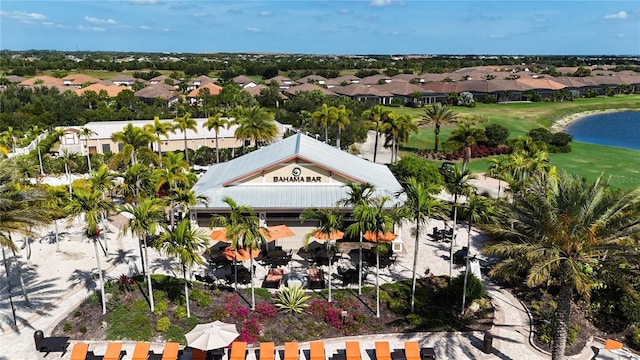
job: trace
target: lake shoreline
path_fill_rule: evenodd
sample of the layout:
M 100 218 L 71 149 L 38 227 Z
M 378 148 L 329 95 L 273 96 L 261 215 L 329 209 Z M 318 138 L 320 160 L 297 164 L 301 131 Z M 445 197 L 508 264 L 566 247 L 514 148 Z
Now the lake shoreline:
M 624 109 L 614 109 L 598 110 L 594 110 L 576 113 L 569 115 L 563 117 L 557 120 L 551 125 L 550 130 L 552 132 L 560 132 L 565 131 L 570 124 L 583 118 L 592 115 L 597 115 L 609 113 L 619 112 L 634 111 L 638 110 L 628 109 Z

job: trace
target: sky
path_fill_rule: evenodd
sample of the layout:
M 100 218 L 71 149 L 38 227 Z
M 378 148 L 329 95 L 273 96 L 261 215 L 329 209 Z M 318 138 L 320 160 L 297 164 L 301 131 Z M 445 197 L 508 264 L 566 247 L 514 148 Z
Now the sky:
M 272 0 L 260 1 L 238 0 L 231 1 L 211 0 L 186 1 L 170 0 L 88 0 L 82 1 L 60 0 L 1 0 L 0 5 L 0 49 L 23 50 L 169 52 L 173 53 L 260 52 L 314 54 L 455 54 L 534 55 L 640 55 L 640 0 L 619 1 L 597 0 L 586 1 L 568 0 L 541 1 L 507 0 L 500 1 L 468 0 L 431 1 L 427 0 Z

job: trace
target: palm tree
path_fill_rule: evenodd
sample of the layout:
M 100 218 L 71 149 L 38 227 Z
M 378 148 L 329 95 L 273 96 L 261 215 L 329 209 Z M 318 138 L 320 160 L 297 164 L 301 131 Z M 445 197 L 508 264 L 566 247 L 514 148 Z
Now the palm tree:
M 337 108 L 333 106 L 329 106 L 325 103 L 323 103 L 321 109 L 316 111 L 312 113 L 312 119 L 314 123 L 318 126 L 324 127 L 325 133 L 325 142 L 328 142 L 328 127 L 336 123 L 339 117 Z
M 463 170 L 464 170 L 471 157 L 471 147 L 482 141 L 486 141 L 487 139 L 484 129 L 474 127 L 469 121 L 464 121 L 458 124 L 456 128 L 452 132 L 450 136 L 447 140 L 448 143 L 451 143 L 460 148 L 464 149 Z
M 78 216 L 84 214 L 84 221 L 86 228 L 86 234 L 93 241 L 100 281 L 100 286 L 102 305 L 102 315 L 106 314 L 106 303 L 102 270 L 98 248 L 98 238 L 100 235 L 100 230 L 98 226 L 99 220 L 101 216 L 106 216 L 110 211 L 114 210 L 114 206 L 110 199 L 103 199 L 102 194 L 98 191 L 93 191 L 79 190 L 74 192 L 68 204 L 65 208 L 65 211 L 68 215 L 66 220 L 70 223 Z
M 490 165 L 487 171 L 486 170 L 486 175 L 494 177 L 498 180 L 498 192 L 497 197 L 500 198 L 501 186 L 501 181 L 503 180 L 507 159 L 504 155 L 499 157 L 489 159 L 488 161 Z
M 149 124 L 145 125 L 143 129 L 147 132 L 153 134 L 157 143 L 157 147 L 158 157 L 162 158 L 162 154 L 161 147 L 162 141 L 161 136 L 168 140 L 169 134 L 172 130 L 172 124 L 167 121 L 160 121 L 159 117 L 155 116 L 153 120 L 153 124 Z
M 154 312 L 154 302 L 151 275 L 149 267 L 148 246 L 149 237 L 157 234 L 164 220 L 164 202 L 157 198 L 148 198 L 143 199 L 138 205 L 128 204 L 123 205 L 118 208 L 118 213 L 127 213 L 131 215 L 129 222 L 125 224 L 122 230 L 123 235 L 130 231 L 132 236 L 136 236 L 139 240 L 141 261 L 143 271 L 147 278 L 148 292 L 150 303 L 150 311 Z
M 184 159 L 184 154 L 177 152 L 169 152 L 161 159 L 164 166 L 162 169 L 155 169 L 152 174 L 154 181 L 156 194 L 162 189 L 168 189 L 169 191 L 178 187 L 186 187 L 189 182 L 189 177 L 187 176 L 189 169 L 189 165 Z
M 457 114 L 452 111 L 448 106 L 440 103 L 436 103 L 428 107 L 425 111 L 425 117 L 422 122 L 424 124 L 434 124 L 434 134 L 435 140 L 434 151 L 438 153 L 439 138 L 441 125 L 448 123 L 454 122 L 457 118 Z
M 65 172 L 66 175 L 68 179 L 68 184 L 69 196 L 71 196 L 73 191 L 72 188 L 72 184 L 71 167 L 74 163 L 75 158 L 76 154 L 72 152 L 67 149 L 63 149 L 61 158 L 62 158 L 64 164 Z
M 503 256 L 503 260 L 492 270 L 491 274 L 509 274 L 517 264 L 525 264 L 527 272 L 526 283 L 531 287 L 543 285 L 556 287 L 558 291 L 552 350 L 552 359 L 563 360 L 574 290 L 588 299 L 594 276 L 591 272 L 600 270 L 606 257 L 619 256 L 623 258 L 632 254 L 639 242 L 637 235 L 640 231 L 640 190 L 625 191 L 613 190 L 608 182 L 599 177 L 590 183 L 573 175 L 560 172 L 553 178 L 537 176 L 526 192 L 514 198 L 513 202 L 505 205 L 508 211 L 505 219 L 490 229 L 492 234 L 502 240 L 484 249 L 486 253 Z
M 215 138 L 216 150 L 215 154 L 216 158 L 216 163 L 220 163 L 219 153 L 218 134 L 221 128 L 227 128 L 230 124 L 228 119 L 221 119 L 222 113 L 217 113 L 214 117 L 209 117 L 203 125 L 209 130 L 214 130 L 215 134 Z
M 239 139 L 246 139 L 255 141 L 256 148 L 258 148 L 261 142 L 270 142 L 277 138 L 278 130 L 274 119 L 274 115 L 269 111 L 258 106 L 253 106 L 246 108 L 242 106 L 238 106 L 234 112 L 235 122 L 238 126 L 235 131 L 235 137 Z
M 260 231 L 260 226 L 258 218 L 250 207 L 245 205 L 238 205 L 231 197 L 225 197 L 221 200 L 230 207 L 229 215 L 214 215 L 211 222 L 213 226 L 220 226 L 225 228 L 225 236 L 236 250 L 249 248 L 250 254 L 250 270 L 252 298 L 252 310 L 255 310 L 254 274 L 253 273 L 253 257 L 251 253 L 256 250 L 265 240 Z M 235 268 L 235 274 L 236 292 L 237 290 L 237 268 Z
M 153 188 L 150 177 L 151 173 L 150 169 L 146 165 L 140 164 L 136 164 L 127 168 L 127 169 L 123 176 L 123 182 L 120 190 L 126 203 L 134 203 L 150 194 Z
M 105 199 L 105 192 L 111 190 L 114 186 L 114 181 L 115 177 L 110 172 L 107 165 L 103 164 L 95 171 L 90 171 L 91 176 L 89 179 L 91 186 L 92 191 L 98 191 L 102 194 L 102 199 Z M 107 229 L 106 228 L 106 215 L 102 219 L 103 228 Z M 105 250 L 109 251 L 108 250 L 108 243 L 105 237 Z
M 191 114 L 187 112 L 184 116 L 180 117 L 176 117 L 174 120 L 174 130 L 179 130 L 183 133 L 184 145 L 185 159 L 189 164 L 189 158 L 187 140 L 187 136 L 186 131 L 191 130 L 197 133 L 197 121 L 191 118 Z
M 332 258 L 331 249 L 332 235 L 342 227 L 342 217 L 337 207 L 329 209 L 307 208 L 301 213 L 300 217 L 303 222 L 311 219 L 316 220 L 319 224 L 316 229 L 305 235 L 304 240 L 304 247 L 308 249 L 309 242 L 311 238 L 318 234 L 319 234 L 327 238 L 327 249 L 328 265 L 329 269 L 328 274 L 328 302 L 332 302 L 331 282 L 332 276 L 332 269 L 331 262 Z
M 171 228 L 175 227 L 174 226 L 175 218 L 175 211 L 178 210 L 181 215 L 181 219 L 183 219 L 187 216 L 189 208 L 193 206 L 199 205 L 203 205 L 207 203 L 207 197 L 200 195 L 196 196 L 195 192 L 191 189 L 175 188 L 170 189 L 168 196 L 170 209 L 171 209 Z
M 364 120 L 374 125 L 375 125 L 375 134 L 374 153 L 373 162 L 376 163 L 378 141 L 380 130 L 381 125 L 389 118 L 392 113 L 392 111 L 388 109 L 381 105 L 376 105 L 371 109 L 365 110 L 360 117 Z
M 91 165 L 90 154 L 88 146 L 88 142 L 90 139 L 92 135 L 97 135 L 97 133 L 92 130 L 88 128 L 83 126 L 80 130 L 80 135 L 84 136 L 85 140 L 85 146 L 87 153 L 86 152 L 88 168 L 89 173 L 91 173 Z
M 341 147 L 341 134 L 342 130 L 344 130 L 346 126 L 350 124 L 350 118 L 354 113 L 349 109 L 347 109 L 345 105 L 340 105 L 337 110 L 338 116 L 335 122 L 338 129 L 337 139 L 336 142 L 336 146 L 339 150 Z
M 201 229 L 192 229 L 188 219 L 184 219 L 178 223 L 175 228 L 161 235 L 158 242 L 158 246 L 165 254 L 177 257 L 182 268 L 184 280 L 187 316 L 190 317 L 189 294 L 189 283 L 187 274 L 194 265 L 200 265 L 204 263 L 204 259 L 200 254 L 205 247 L 208 241 L 206 234 Z
M 411 133 L 418 133 L 418 126 L 414 123 L 413 118 L 410 114 L 398 115 L 392 114 L 382 126 L 382 130 L 385 134 L 385 147 L 390 141 L 392 144 L 392 163 L 395 163 L 398 157 L 399 146 L 407 142 Z
M 417 276 L 417 268 L 419 241 L 421 233 L 420 228 L 426 224 L 430 218 L 436 218 L 441 219 L 446 217 L 446 204 L 443 202 L 434 198 L 433 194 L 439 192 L 440 187 L 435 184 L 427 184 L 417 181 L 415 177 L 410 177 L 407 181 L 404 190 L 406 197 L 406 201 L 404 205 L 405 217 L 414 221 L 416 225 L 415 234 L 412 285 L 411 310 L 413 314 L 415 307 L 415 292 Z
M 131 160 L 131 165 L 135 165 L 137 162 L 137 156 L 143 152 L 149 152 L 153 153 L 151 149 L 147 146 L 154 141 L 154 135 L 143 128 L 137 127 L 130 123 L 128 123 L 121 131 L 113 133 L 111 137 L 112 141 L 123 144 L 125 148 L 129 147 Z
M 367 183 L 358 184 L 348 179 L 346 185 L 348 187 L 347 192 L 347 197 L 342 199 L 338 204 L 346 206 L 350 205 L 354 208 L 358 205 L 364 204 L 368 205 L 373 197 L 375 191 L 375 187 L 373 184 L 366 182 Z M 361 296 L 363 263 L 362 264 L 363 256 L 363 233 L 362 229 L 365 225 L 359 224 L 359 265 L 358 269 L 359 273 L 358 282 L 358 294 Z
M 450 247 L 450 255 L 449 278 L 451 280 L 453 265 L 453 252 L 456 235 L 457 217 L 459 196 L 467 194 L 471 191 L 472 187 L 469 181 L 476 178 L 468 169 L 459 170 L 461 169 L 456 165 L 455 165 L 452 172 L 446 176 L 445 183 L 445 188 L 449 194 L 454 195 L 454 208 L 452 228 L 452 239 Z
M 403 217 L 402 210 L 398 208 L 387 209 L 387 203 L 390 199 L 390 197 L 372 198 L 370 204 L 360 204 L 355 207 L 353 216 L 358 221 L 351 225 L 352 228 L 351 233 L 356 233 L 360 231 L 375 233 L 375 240 L 376 246 L 374 250 L 376 254 L 376 317 L 380 318 L 379 283 L 379 269 L 380 265 L 379 256 L 381 252 L 387 250 L 386 244 L 382 245 L 379 239 L 379 234 L 385 234 L 392 231 L 395 224 L 399 222 Z
M 473 224 L 481 222 L 486 223 L 494 223 L 498 220 L 500 213 L 498 209 L 490 199 L 472 192 L 468 196 L 467 201 L 462 208 L 462 216 L 466 218 L 468 226 L 467 228 L 468 234 L 466 263 L 463 287 L 463 292 L 461 309 L 461 313 L 463 316 L 465 310 L 467 285 L 469 270 L 471 255 L 471 228 Z

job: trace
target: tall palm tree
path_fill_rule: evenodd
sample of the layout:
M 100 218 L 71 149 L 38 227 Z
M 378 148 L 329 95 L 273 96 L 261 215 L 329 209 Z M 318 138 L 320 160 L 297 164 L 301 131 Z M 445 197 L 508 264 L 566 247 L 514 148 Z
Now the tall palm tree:
M 148 293 L 150 304 L 150 311 L 154 312 L 154 302 L 151 275 L 149 267 L 148 246 L 149 237 L 158 234 L 164 220 L 164 202 L 157 198 L 151 198 L 147 197 L 138 204 L 124 204 L 118 208 L 118 213 L 127 213 L 131 215 L 129 222 L 124 225 L 121 233 L 125 234 L 128 232 L 139 239 L 141 261 L 143 272 L 147 276 Z
M 493 223 L 497 222 L 501 214 L 499 210 L 490 199 L 472 192 L 469 195 L 466 202 L 462 208 L 462 216 L 467 219 L 467 251 L 465 271 L 463 286 L 463 292 L 461 309 L 461 313 L 463 316 L 465 310 L 467 285 L 470 264 L 471 254 L 471 231 L 472 225 L 480 222 L 487 223 Z
M 100 282 L 100 286 L 102 306 L 102 315 L 106 314 L 106 303 L 102 270 L 100 259 L 100 255 L 98 251 L 98 239 L 100 235 L 99 222 L 100 217 L 106 215 L 115 208 L 111 200 L 102 198 L 102 194 L 98 191 L 93 191 L 79 190 L 74 192 L 68 204 L 65 208 L 65 211 L 68 215 L 67 220 L 70 224 L 77 216 L 84 215 L 84 223 L 86 227 L 86 234 L 93 242 Z
M 191 117 L 191 113 L 187 113 L 181 117 L 176 117 L 174 120 L 174 130 L 179 130 L 183 133 L 184 145 L 185 159 L 189 164 L 189 158 L 187 140 L 187 130 L 191 130 L 197 133 L 197 121 Z
M 216 159 L 216 163 L 220 163 L 219 151 L 218 134 L 221 128 L 227 128 L 230 124 L 229 120 L 225 118 L 225 119 L 221 118 L 223 114 L 219 112 L 215 116 L 209 117 L 203 125 L 205 127 L 209 130 L 214 130 L 215 134 L 215 139 L 216 149 L 215 153 Z
M 114 175 L 110 173 L 107 165 L 103 164 L 95 171 L 90 171 L 90 176 L 89 181 L 91 185 L 91 189 L 94 191 L 98 191 L 101 193 L 103 200 L 106 197 L 105 192 L 111 190 L 115 185 L 114 181 L 115 179 Z M 106 215 L 102 219 L 103 228 L 107 229 L 106 228 Z M 108 250 L 108 242 L 105 236 L 105 250 L 109 251 Z
M 361 119 L 375 126 L 375 136 L 374 151 L 373 162 L 376 162 L 378 142 L 380 132 L 380 128 L 385 121 L 392 115 L 392 111 L 388 109 L 381 105 L 376 105 L 371 109 L 366 110 L 361 114 Z
M 430 106 L 425 109 L 425 117 L 422 122 L 422 124 L 434 124 L 434 136 L 435 140 L 434 151 L 438 153 L 438 147 L 440 140 L 439 138 L 440 134 L 440 129 L 443 124 L 454 122 L 457 118 L 457 114 L 450 109 L 449 106 L 439 103 L 437 103 Z
M 205 233 L 200 229 L 192 229 L 188 219 L 184 219 L 178 223 L 175 228 L 162 234 L 158 241 L 158 246 L 165 254 L 177 257 L 182 268 L 184 280 L 187 316 L 190 317 L 189 293 L 189 283 L 187 274 L 194 265 L 200 265 L 204 263 L 204 259 L 200 254 L 206 246 L 208 239 Z
M 505 156 L 500 156 L 498 157 L 489 159 L 488 161 L 490 165 L 487 171 L 486 170 L 486 175 L 494 177 L 498 180 L 498 192 L 497 197 L 500 198 L 502 185 L 501 183 L 504 177 L 505 167 L 506 167 L 507 159 Z
M 505 219 L 490 229 L 492 234 L 502 240 L 484 249 L 486 253 L 503 256 L 503 260 L 492 270 L 491 274 L 509 273 L 519 264 L 525 264 L 527 272 L 526 283 L 531 287 L 543 285 L 556 287 L 558 291 L 552 347 L 552 360 L 563 360 L 574 290 L 588 299 L 593 281 L 593 271 L 598 272 L 606 257 L 619 256 L 623 259 L 633 253 L 632 249 L 639 246 L 640 220 L 640 190 L 625 191 L 613 190 L 608 182 L 599 177 L 592 183 L 573 175 L 560 172 L 553 178 L 537 176 L 527 191 L 506 205 L 508 211 Z
M 246 108 L 242 106 L 238 106 L 233 113 L 235 118 L 235 122 L 238 126 L 235 131 L 235 138 L 242 139 L 253 140 L 255 143 L 257 149 L 263 141 L 267 143 L 276 139 L 278 132 L 273 113 L 259 106 L 253 106 Z
M 161 169 L 155 169 L 152 174 L 154 181 L 156 194 L 162 189 L 168 189 L 169 191 L 178 187 L 185 188 L 189 182 L 189 177 L 187 176 L 189 169 L 189 165 L 184 159 L 184 154 L 177 152 L 167 152 L 162 159 L 162 164 L 165 166 Z
M 259 220 L 254 211 L 249 206 L 243 205 L 238 205 L 231 197 L 225 197 L 221 200 L 231 208 L 227 215 L 213 215 L 211 222 L 213 226 L 220 226 L 225 228 L 225 236 L 236 250 L 249 248 L 250 254 L 250 270 L 252 298 L 252 310 L 255 310 L 254 274 L 253 271 L 253 257 L 251 253 L 259 248 L 259 247 L 265 240 L 260 231 L 260 225 Z M 234 276 L 235 276 L 236 290 L 237 292 L 237 267 Z
M 446 217 L 446 211 L 447 207 L 445 203 L 434 198 L 433 194 L 438 192 L 440 188 L 437 184 L 427 184 L 417 181 L 415 177 L 410 177 L 407 181 L 404 190 L 406 197 L 406 201 L 404 205 L 405 217 L 414 221 L 416 225 L 415 234 L 412 285 L 411 312 L 413 313 L 415 309 L 415 292 L 417 276 L 417 266 L 419 245 L 419 241 L 421 233 L 420 228 L 426 224 L 430 218 L 441 219 Z
M 385 146 L 391 141 L 392 149 L 392 163 L 396 163 L 398 156 L 399 146 L 407 142 L 411 133 L 418 133 L 418 126 L 414 123 L 413 118 L 410 114 L 406 114 L 402 115 L 392 114 L 382 126 L 382 130 L 385 135 Z
M 456 126 L 447 140 L 447 143 L 450 143 L 464 150 L 463 166 L 462 167 L 464 171 L 471 157 L 471 146 L 475 145 L 480 142 L 488 139 L 485 133 L 484 129 L 474 127 L 469 121 L 463 121 Z
M 96 135 L 98 134 L 94 131 L 88 128 L 83 126 L 80 130 L 80 135 L 84 136 L 87 160 L 88 170 L 90 174 L 91 170 L 91 165 L 90 154 L 88 146 L 88 142 L 90 139 L 92 135 Z
M 337 118 L 335 122 L 338 129 L 337 139 L 336 146 L 339 150 L 341 147 L 341 134 L 342 130 L 344 130 L 346 126 L 350 124 L 350 118 L 354 113 L 349 109 L 347 109 L 345 105 L 339 105 L 337 112 Z
M 172 124 L 167 121 L 160 121 L 159 117 L 155 116 L 152 124 L 147 124 L 143 127 L 145 131 L 154 135 L 157 145 L 157 149 L 158 157 L 162 158 L 162 154 L 161 147 L 162 141 L 161 136 L 168 140 L 169 136 L 169 133 L 172 132 Z
M 207 203 L 207 197 L 200 195 L 198 197 L 192 189 L 185 189 L 177 187 L 169 190 L 168 197 L 167 195 L 171 213 L 171 228 L 174 228 L 175 211 L 177 210 L 181 215 L 181 219 L 186 218 L 190 207 L 198 205 L 203 205 Z
M 373 197 L 375 190 L 375 186 L 372 184 L 367 182 L 360 184 L 358 184 L 348 179 L 346 185 L 347 189 L 347 197 L 342 199 L 339 203 L 340 205 L 347 206 L 351 205 L 354 209 L 357 205 L 361 205 L 363 204 L 368 205 Z M 361 296 L 363 263 L 363 230 L 364 224 L 360 223 L 358 231 L 359 237 L 359 265 L 358 269 L 359 273 L 358 280 L 358 294 Z M 359 219 L 355 220 L 359 222 Z M 352 232 L 354 231 L 352 227 Z
M 316 125 L 324 127 L 325 133 L 325 142 L 328 142 L 328 127 L 336 123 L 339 117 L 337 108 L 333 106 L 328 106 L 325 102 L 320 109 L 312 113 L 312 120 Z
M 445 181 L 445 188 L 449 194 L 454 196 L 452 232 L 452 239 L 450 247 L 450 255 L 449 278 L 451 280 L 453 265 L 453 251 L 456 239 L 458 204 L 459 197 L 469 193 L 473 188 L 469 181 L 476 178 L 467 168 L 462 170 L 456 165 L 455 165 L 452 172 L 447 175 Z
M 74 161 L 76 157 L 75 153 L 70 151 L 67 149 L 63 149 L 61 158 L 63 162 L 66 175 L 68 179 L 68 184 L 69 196 L 71 196 L 73 191 L 72 188 L 72 183 L 71 166 L 74 165 Z
M 352 224 L 353 228 L 352 233 L 360 231 L 375 233 L 375 241 L 376 245 L 374 250 L 376 254 L 376 317 L 380 318 L 379 283 L 379 272 L 380 262 L 379 257 L 381 252 L 387 250 L 386 244 L 383 245 L 379 239 L 379 234 L 385 234 L 392 231 L 395 224 L 400 222 L 403 217 L 403 210 L 399 208 L 395 208 L 387 209 L 387 202 L 391 199 L 387 196 L 379 198 L 373 198 L 369 204 L 361 204 L 355 206 L 354 213 L 354 218 L 358 219 L 356 223 Z
M 113 133 L 111 137 L 112 141 L 123 144 L 125 148 L 129 147 L 131 151 L 130 155 L 131 159 L 131 165 L 135 165 L 137 162 L 138 155 L 144 152 L 154 152 L 147 146 L 154 141 L 154 135 L 143 128 L 134 126 L 132 123 L 128 123 L 121 131 Z
M 152 192 L 153 188 L 150 177 L 151 173 L 150 169 L 146 165 L 140 164 L 135 164 L 135 165 L 128 167 L 123 176 L 123 182 L 120 189 L 122 195 L 123 195 L 125 202 L 130 203 L 135 203 L 147 196 Z

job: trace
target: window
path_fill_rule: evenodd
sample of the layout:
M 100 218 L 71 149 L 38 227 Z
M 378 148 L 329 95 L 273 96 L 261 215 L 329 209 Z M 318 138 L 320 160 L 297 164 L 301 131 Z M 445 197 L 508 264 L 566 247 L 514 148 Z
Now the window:
M 102 144 L 102 153 L 107 153 L 111 152 L 111 149 L 110 144 Z

